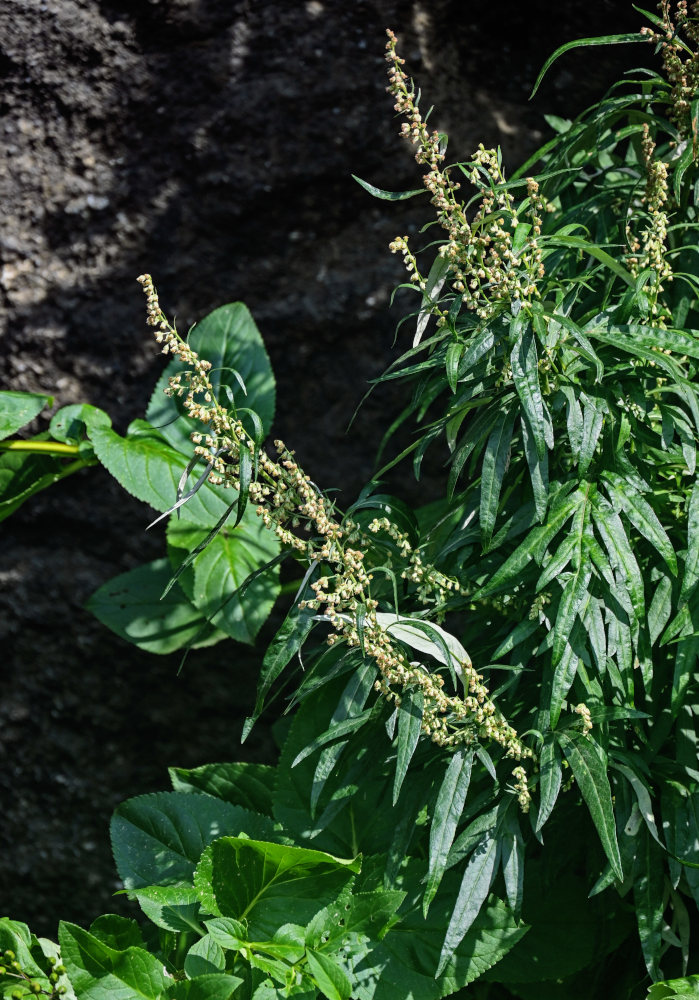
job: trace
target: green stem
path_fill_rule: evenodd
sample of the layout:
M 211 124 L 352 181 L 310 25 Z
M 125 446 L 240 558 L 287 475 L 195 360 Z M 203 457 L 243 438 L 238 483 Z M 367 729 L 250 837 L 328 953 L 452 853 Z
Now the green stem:
M 40 453 L 59 455 L 75 455 L 79 454 L 79 445 L 73 445 L 51 441 L 19 440 L 6 440 L 0 442 L 0 450 Z

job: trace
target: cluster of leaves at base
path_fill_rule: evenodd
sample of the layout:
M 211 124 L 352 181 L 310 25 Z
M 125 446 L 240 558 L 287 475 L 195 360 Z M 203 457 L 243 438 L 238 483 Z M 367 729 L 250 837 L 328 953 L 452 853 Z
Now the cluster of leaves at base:
M 54 401 L 46 395 L 13 392 L 0 392 L 0 521 L 34 494 L 84 467 L 100 463 L 131 494 L 168 517 L 168 556 L 120 575 L 98 590 L 87 606 L 112 631 L 143 649 L 159 654 L 211 644 L 228 637 L 251 644 L 279 594 L 278 567 L 279 546 L 275 538 L 263 529 L 252 510 L 246 510 L 234 534 L 225 526 L 178 577 L 176 585 L 169 586 L 173 575 L 186 557 L 205 541 L 235 503 L 236 496 L 205 481 L 194 490 L 187 489 L 191 476 L 197 475 L 190 433 L 199 429 L 162 390 L 181 365 L 172 361 L 157 383 L 144 420 L 134 420 L 123 437 L 113 431 L 110 418 L 102 409 L 82 403 L 63 407 L 52 416 L 47 432 L 25 440 L 10 439 Z M 275 382 L 260 334 L 246 306 L 237 303 L 217 309 L 190 331 L 190 344 L 212 362 L 215 388 L 242 413 L 250 413 L 261 434 L 269 433 L 275 408 Z M 191 493 L 185 507 L 176 502 Z
M 52 941 L 34 936 L 26 926 L 4 917 L 0 919 L 0 996 L 9 1000 L 27 1000 L 31 998 L 46 997 L 50 1000 L 55 1000 L 66 995 L 73 996 L 67 976 L 67 969 L 59 960 L 59 950 Z

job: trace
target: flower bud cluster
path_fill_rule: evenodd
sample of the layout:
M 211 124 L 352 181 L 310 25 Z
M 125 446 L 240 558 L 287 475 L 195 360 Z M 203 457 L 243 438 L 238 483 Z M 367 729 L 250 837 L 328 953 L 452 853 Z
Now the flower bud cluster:
M 530 300 L 539 296 L 537 281 L 544 276 L 543 256 L 539 244 L 542 225 L 542 213 L 549 208 L 540 194 L 534 178 L 527 179 L 528 198 L 518 210 L 507 188 L 498 153 L 481 145 L 463 169 L 470 181 L 482 191 L 481 203 L 474 220 L 469 223 L 464 204 L 455 196 L 460 186 L 451 179 L 450 168 L 443 168 L 444 150 L 442 138 L 437 131 L 430 132 L 421 116 L 414 86 L 401 68 L 405 61 L 396 52 L 397 38 L 389 29 L 386 58 L 389 64 L 389 92 L 395 97 L 395 110 L 407 118 L 400 133 L 418 148 L 415 158 L 419 164 L 427 167 L 423 182 L 437 211 L 437 219 L 448 235 L 448 241 L 440 247 L 439 254 L 449 262 L 452 286 L 468 310 L 473 310 L 480 319 L 487 319 L 496 311 L 499 301 Z M 401 250 L 412 280 L 424 291 L 425 283 L 417 268 L 414 256 L 407 246 L 407 237 L 399 237 L 389 246 L 393 253 Z M 524 246 L 515 253 L 513 247 L 514 232 L 519 224 L 518 211 L 527 214 L 530 228 Z M 433 303 L 433 312 L 441 314 L 439 306 Z
M 524 768 L 520 764 L 512 770 L 512 776 L 516 778 L 514 789 L 517 795 L 519 805 L 523 813 L 528 813 L 531 801 L 531 794 L 528 787 L 528 783 L 527 774 Z
M 667 254 L 668 214 L 664 207 L 669 198 L 668 165 L 662 161 L 654 158 L 655 146 L 648 123 L 644 123 L 641 146 L 646 173 L 646 186 L 642 201 L 647 211 L 647 223 L 639 238 L 634 236 L 630 224 L 626 228 L 631 254 L 626 257 L 629 269 L 636 278 L 647 267 L 656 273 L 655 281 L 647 286 L 649 294 L 651 313 L 661 324 L 670 317 L 658 300 L 664 290 L 663 281 L 673 281 L 673 273 Z
M 580 703 L 573 708 L 573 712 L 581 717 L 582 723 L 582 729 L 583 735 L 587 736 L 591 731 L 593 727 L 593 724 L 590 711 L 585 703 Z
M 67 985 L 59 984 L 59 980 L 66 975 L 66 967 L 58 962 L 56 958 L 52 956 L 47 957 L 44 970 L 45 980 L 49 980 L 47 989 L 40 980 L 26 972 L 13 950 L 7 948 L 0 956 L 0 977 L 7 977 L 15 980 L 20 984 L 8 993 L 12 1000 L 23 1000 L 30 997 L 44 996 L 51 1000 L 57 1000 L 67 992 Z
M 425 605 L 432 603 L 443 604 L 451 593 L 459 592 L 461 588 L 458 580 L 443 573 L 430 564 L 423 563 L 419 550 L 413 548 L 407 534 L 401 531 L 387 517 L 374 519 L 367 527 L 372 534 L 385 533 L 395 542 L 401 561 L 405 563 L 400 574 L 402 578 L 418 585 L 416 595 L 418 600 Z M 389 555 L 389 566 L 391 560 Z
M 306 561 L 326 564 L 330 571 L 311 584 L 313 597 L 300 602 L 300 607 L 318 611 L 332 626 L 329 643 L 340 641 L 361 649 L 374 659 L 381 675 L 376 689 L 388 699 L 398 703 L 405 687 L 422 689 L 424 696 L 423 732 L 439 745 L 447 746 L 491 738 L 505 749 L 506 755 L 518 760 L 533 756 L 492 703 L 482 679 L 469 661 L 461 665 L 466 696 L 449 696 L 443 692 L 444 678 L 421 664 L 410 664 L 389 632 L 380 626 L 376 617 L 377 602 L 371 595 L 372 574 L 364 565 L 370 540 L 351 519 L 341 524 L 335 517 L 334 509 L 297 463 L 293 453 L 279 440 L 275 441 L 276 460 L 254 443 L 239 420 L 218 403 L 209 375 L 211 366 L 181 340 L 160 311 L 150 276 L 141 276 L 150 312 L 162 343 L 188 367 L 170 379 L 169 391 L 181 398 L 187 415 L 204 423 L 206 430 L 194 432 L 195 452 L 213 465 L 208 479 L 225 487 L 240 488 L 239 457 L 243 446 L 256 457 L 258 473 L 248 492 L 264 525 L 274 532 L 282 544 L 299 553 Z M 407 560 L 404 577 L 419 584 L 421 599 L 434 592 L 441 602 L 449 591 L 458 589 L 458 582 L 424 564 L 405 536 L 384 519 L 378 519 L 371 533 L 385 529 L 394 539 L 403 558 Z M 364 618 L 361 639 L 356 621 L 361 607 Z
M 660 0 L 658 6 L 662 27 L 659 31 L 649 27 L 643 27 L 640 32 L 660 50 L 665 75 L 671 86 L 669 118 L 677 127 L 682 137 L 688 141 L 697 143 L 692 127 L 691 105 L 699 89 L 699 3 L 694 0 L 689 14 L 687 0 L 678 0 L 674 23 L 671 14 L 671 0 Z

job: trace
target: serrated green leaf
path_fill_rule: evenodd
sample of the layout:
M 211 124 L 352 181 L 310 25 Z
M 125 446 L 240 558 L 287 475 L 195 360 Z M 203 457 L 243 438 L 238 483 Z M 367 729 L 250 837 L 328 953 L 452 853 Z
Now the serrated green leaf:
M 423 897 L 423 913 L 426 917 L 430 904 L 435 896 L 445 870 L 449 854 L 465 802 L 470 783 L 474 751 L 462 749 L 455 752 L 449 762 L 438 794 L 430 828 L 428 877 Z
M 191 946 L 184 960 L 184 970 L 189 979 L 193 979 L 199 976 L 216 974 L 225 971 L 226 962 L 223 950 L 220 946 L 208 933 L 202 937 Z
M 200 918 L 200 903 L 197 893 L 192 887 L 182 886 L 148 886 L 134 890 L 130 893 L 138 902 L 147 918 L 160 928 L 175 932 L 188 932 L 203 933 Z
M 397 751 L 396 768 L 393 789 L 393 806 L 397 802 L 402 784 L 419 740 L 424 707 L 424 694 L 421 688 L 413 689 L 409 688 L 404 691 L 399 708 L 397 728 Z
M 329 904 L 351 882 L 353 875 L 361 868 L 361 860 L 340 859 L 324 852 L 237 837 L 222 836 L 207 848 L 203 860 L 208 885 L 213 892 L 220 915 L 238 920 L 246 919 L 250 940 L 271 939 L 278 928 L 292 917 L 295 923 L 306 925 L 318 911 Z M 195 887 L 201 883 L 195 876 Z
M 133 422 L 123 439 L 108 427 L 94 428 L 90 437 L 98 459 L 126 491 L 161 512 L 168 511 L 176 501 L 179 482 L 190 457 L 176 451 L 143 421 Z M 207 527 L 215 524 L 226 511 L 232 498 L 231 492 L 204 483 L 188 501 L 183 510 L 188 520 Z
M 244 981 L 241 977 L 224 974 L 212 974 L 200 976 L 193 980 L 184 980 L 173 982 L 169 987 L 165 996 L 174 1000 L 229 1000 Z
M 187 337 L 189 346 L 212 365 L 209 375 L 216 399 L 223 406 L 228 405 L 227 388 L 244 399 L 244 408 L 253 410 L 259 415 L 265 434 L 269 433 L 274 418 L 275 402 L 275 383 L 269 359 L 258 329 L 248 309 L 242 302 L 220 306 L 194 326 Z M 166 396 L 163 390 L 168 386 L 169 378 L 183 371 L 186 366 L 175 359 L 167 367 L 157 383 L 147 409 L 147 418 L 152 425 L 160 430 L 173 448 L 189 457 L 194 449 L 189 434 L 202 430 L 203 424 L 186 416 L 179 398 Z M 246 394 L 241 393 L 239 378 L 245 383 Z
M 117 995 L 124 1000 L 159 1000 L 170 983 L 160 960 L 142 948 L 130 947 L 124 950 L 117 950 L 109 947 L 93 935 L 74 924 L 62 921 L 59 926 L 59 939 L 62 963 L 66 966 L 69 978 L 77 996 L 88 996 L 97 1000 L 109 1000 Z
M 230 803 L 264 815 L 272 816 L 274 767 L 252 762 L 209 763 L 193 769 L 170 767 L 169 772 L 174 792 L 204 792 Z
M 67 463 L 54 455 L 0 449 L 0 522 L 16 511 L 26 500 L 84 467 L 96 463 L 95 461 L 78 459 Z
M 255 513 L 250 508 L 236 527 L 224 527 L 194 561 L 194 574 L 193 603 L 213 625 L 238 641 L 251 644 L 270 612 L 279 593 L 278 566 L 274 566 L 251 582 L 242 597 L 235 593 L 249 576 L 279 554 L 279 543 L 275 535 L 267 530 Z
M 110 827 L 112 849 L 119 874 L 127 889 L 136 889 L 152 885 L 162 886 L 191 883 L 195 867 L 207 845 L 223 834 L 245 832 L 248 836 L 273 838 L 273 826 L 269 819 L 202 793 L 195 795 L 172 792 L 159 792 L 135 797 L 121 804 L 114 813 Z
M 173 575 L 168 559 L 159 559 L 118 576 L 102 586 L 90 597 L 85 606 L 103 624 L 122 638 L 149 652 L 164 655 L 185 647 L 207 645 L 220 640 L 224 634 L 208 624 L 204 614 L 190 603 L 178 587 L 172 588 L 163 599 L 162 594 Z
M 0 440 L 7 438 L 33 420 L 45 407 L 53 405 L 53 397 L 41 394 L 12 391 L 0 391 Z
M 600 838 L 602 846 L 617 880 L 621 882 L 624 878 L 617 840 L 611 793 L 607 771 L 606 759 L 602 750 L 591 735 L 582 735 L 569 731 L 556 733 L 556 738 L 568 762 Z
M 306 955 L 309 969 L 319 989 L 328 1000 L 348 1000 L 352 991 L 352 983 L 342 967 L 328 955 L 308 949 Z

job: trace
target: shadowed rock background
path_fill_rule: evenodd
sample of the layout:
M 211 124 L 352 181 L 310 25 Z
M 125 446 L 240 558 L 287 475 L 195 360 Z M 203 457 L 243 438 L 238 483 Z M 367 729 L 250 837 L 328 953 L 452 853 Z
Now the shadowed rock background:
M 400 138 L 385 80 L 384 30 L 396 30 L 408 72 L 416 77 L 435 126 L 450 133 L 450 156 L 464 159 L 479 142 L 502 145 L 505 162 L 515 167 L 548 134 L 543 112 L 572 116 L 601 95 L 622 70 L 649 58 L 638 46 L 573 53 L 557 64 L 534 102 L 526 103 L 538 70 L 555 46 L 575 37 L 638 29 L 638 17 L 627 0 L 478 4 L 464 0 L 292 0 L 6 0 L 0 12 L 0 297 L 0 387 L 51 393 L 59 405 L 86 400 L 109 411 L 119 432 L 143 412 L 163 363 L 145 325 L 143 296 L 134 278 L 147 269 L 155 278 L 163 307 L 183 329 L 225 301 L 245 300 L 265 337 L 279 384 L 276 434 L 284 438 L 317 483 L 338 489 L 345 505 L 370 475 L 378 440 L 400 403 L 400 387 L 374 392 L 347 436 L 346 424 L 370 381 L 395 357 L 392 340 L 400 309 L 389 310 L 390 293 L 404 275 L 386 246 L 395 235 L 417 230 L 430 216 L 426 198 L 391 205 L 371 199 L 351 178 L 351 173 L 393 190 L 421 186 L 410 148 Z M 0 911 L 54 938 L 59 916 L 86 925 L 101 912 L 133 912 L 117 890 L 106 831 L 111 810 L 127 796 L 167 787 L 166 767 L 226 759 L 274 759 L 270 731 L 262 724 L 240 750 L 240 725 L 252 703 L 257 665 L 273 622 L 253 649 L 227 644 L 193 654 L 178 678 L 179 657 L 148 657 L 112 636 L 82 609 L 85 599 L 109 577 L 163 553 L 162 535 L 143 531 L 150 513 L 96 467 L 61 483 L 3 522 L 0 570 Z M 419 503 L 416 487 L 397 479 L 391 487 Z

